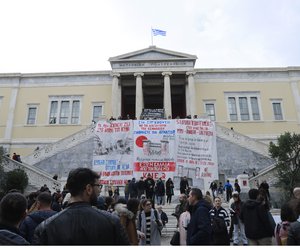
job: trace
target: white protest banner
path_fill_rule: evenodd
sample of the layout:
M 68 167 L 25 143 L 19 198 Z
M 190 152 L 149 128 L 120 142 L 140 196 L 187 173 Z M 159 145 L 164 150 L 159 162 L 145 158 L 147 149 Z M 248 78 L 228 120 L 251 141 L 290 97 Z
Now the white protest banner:
M 202 189 L 208 190 L 210 182 L 218 178 L 218 163 L 217 158 L 216 135 L 215 123 L 207 119 L 178 119 L 176 122 L 176 146 L 177 168 L 176 175 L 181 176 L 187 176 L 193 180 L 193 186 L 198 186 Z M 202 186 L 199 184 L 202 183 Z
M 117 120 L 119 121 L 100 121 L 96 124 L 95 131 L 94 147 L 93 158 L 93 170 L 99 173 L 101 177 L 101 184 L 121 186 L 125 185 L 126 180 L 132 179 L 133 173 L 132 163 L 133 157 L 133 125 L 131 120 L 125 121 Z
M 142 176 L 146 178 L 148 174 L 151 174 L 154 179 L 162 178 L 163 181 L 169 178 L 173 178 L 174 173 L 176 165 L 174 152 L 175 146 L 175 120 L 134 120 L 134 169 L 135 177 L 139 178 Z

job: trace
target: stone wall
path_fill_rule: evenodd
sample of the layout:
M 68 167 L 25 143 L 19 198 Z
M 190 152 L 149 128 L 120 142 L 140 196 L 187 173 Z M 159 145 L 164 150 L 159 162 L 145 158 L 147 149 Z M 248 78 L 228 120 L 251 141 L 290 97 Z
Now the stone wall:
M 254 168 L 258 171 L 273 164 L 273 160 L 240 146 L 218 137 L 217 140 L 217 149 L 219 169 L 219 174 L 225 174 L 225 178 L 230 177 L 234 178 L 245 171 L 248 173 L 252 174 Z M 71 148 L 61 152 L 36 164 L 35 166 L 53 175 L 58 174 L 60 178 L 66 178 L 70 170 L 79 167 L 92 167 L 93 149 L 93 138 L 88 140 Z

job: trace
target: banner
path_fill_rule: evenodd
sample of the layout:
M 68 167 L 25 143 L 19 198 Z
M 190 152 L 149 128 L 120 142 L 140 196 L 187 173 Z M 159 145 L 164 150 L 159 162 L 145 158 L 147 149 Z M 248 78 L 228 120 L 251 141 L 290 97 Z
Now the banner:
M 190 186 L 198 187 L 203 190 L 209 190 L 209 185 L 211 181 L 218 179 L 218 170 L 215 123 L 206 119 L 177 119 L 175 120 L 154 120 L 100 121 L 96 124 L 93 159 L 93 170 L 97 171 L 101 176 L 101 183 L 107 185 L 124 186 L 126 180 L 130 180 L 134 177 L 137 179 L 151 174 L 154 180 L 161 178 L 165 180 L 172 178 L 176 187 L 179 186 L 180 178 L 186 176 L 189 182 Z
M 197 186 L 203 189 L 208 190 L 211 181 L 218 179 L 218 165 L 217 158 L 216 135 L 215 123 L 209 120 L 195 119 L 196 120 L 186 119 L 178 119 L 176 122 L 176 154 L 177 170 L 175 175 L 180 176 L 178 177 L 186 176 L 192 180 L 192 186 Z
M 176 170 L 175 153 L 175 120 L 135 120 L 134 123 L 134 168 L 135 176 L 138 178 L 142 176 L 146 178 L 148 174 L 151 174 L 154 179 L 162 178 L 163 181 L 169 178 L 173 178 L 173 174 Z
M 121 186 L 125 185 L 125 180 L 131 180 L 133 175 L 132 161 L 133 159 L 133 126 L 132 121 L 123 121 L 119 120 L 117 121 L 100 121 L 96 124 L 95 131 L 94 147 L 93 158 L 93 170 L 99 173 L 101 177 L 101 184 L 110 185 Z

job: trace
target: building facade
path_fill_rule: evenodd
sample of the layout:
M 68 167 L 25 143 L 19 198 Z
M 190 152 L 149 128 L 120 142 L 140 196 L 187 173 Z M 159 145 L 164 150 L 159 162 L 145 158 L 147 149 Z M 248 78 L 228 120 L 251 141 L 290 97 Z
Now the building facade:
M 20 74 L 0 74 L 0 145 L 4 146 L 11 156 L 15 151 L 22 156 L 30 155 L 36 150 L 47 144 L 56 142 L 85 128 L 100 119 L 121 118 L 139 119 L 143 109 L 164 109 L 166 118 L 183 118 L 187 116 L 208 117 L 219 125 L 226 127 L 244 135 L 265 143 L 275 140 L 278 136 L 286 131 L 300 133 L 300 67 L 270 68 L 195 69 L 196 56 L 150 46 L 144 49 L 118 56 L 109 58 L 113 70 L 107 71 L 47 73 Z

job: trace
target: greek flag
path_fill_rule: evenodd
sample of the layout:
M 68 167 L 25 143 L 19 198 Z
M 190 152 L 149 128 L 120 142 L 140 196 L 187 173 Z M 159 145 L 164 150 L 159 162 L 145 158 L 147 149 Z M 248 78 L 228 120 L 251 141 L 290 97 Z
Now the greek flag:
M 159 36 L 157 35 L 166 36 L 166 31 L 161 30 L 157 29 L 152 29 L 152 32 L 154 36 Z

